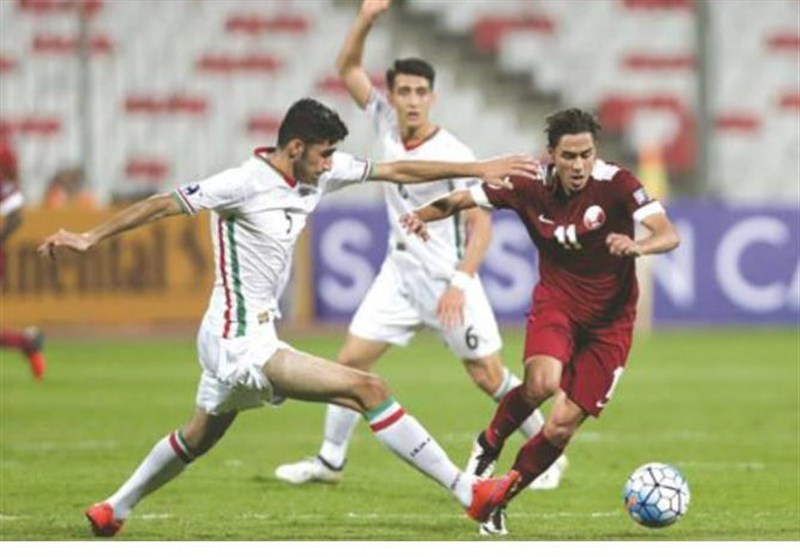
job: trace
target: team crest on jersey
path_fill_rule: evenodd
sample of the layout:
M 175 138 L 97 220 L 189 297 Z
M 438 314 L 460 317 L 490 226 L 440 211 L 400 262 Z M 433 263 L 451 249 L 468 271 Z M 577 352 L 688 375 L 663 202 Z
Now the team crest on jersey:
M 583 218 L 583 223 L 588 230 L 595 230 L 600 228 L 606 222 L 606 214 L 600 206 L 596 205 L 592 205 L 586 209 Z

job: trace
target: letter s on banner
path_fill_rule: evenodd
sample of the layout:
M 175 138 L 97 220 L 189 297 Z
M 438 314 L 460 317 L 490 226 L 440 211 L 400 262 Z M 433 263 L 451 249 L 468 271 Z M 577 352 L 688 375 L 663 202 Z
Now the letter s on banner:
M 372 240 L 372 233 L 366 225 L 354 219 L 346 218 L 333 223 L 325 230 L 321 239 L 320 256 L 326 268 L 345 279 L 340 279 L 327 272 L 322 276 L 318 285 L 319 295 L 329 306 L 343 312 L 354 312 L 373 281 L 375 274 L 366 255 L 360 255 L 347 247 L 355 248 L 360 251 L 365 251 L 370 247 Z
M 752 284 L 742 275 L 740 262 L 743 252 L 752 244 L 760 242 L 779 246 L 789 241 L 790 233 L 785 224 L 776 218 L 766 217 L 751 217 L 736 224 L 721 237 L 716 256 L 716 270 L 718 283 L 725 294 L 734 304 L 744 309 L 758 313 L 767 313 L 781 309 L 789 300 L 789 293 L 786 286 L 776 282 L 763 286 Z
M 491 304 L 498 314 L 507 313 L 515 318 L 526 311 L 530 304 L 531 290 L 538 279 L 535 261 L 522 255 L 523 250 L 532 250 L 531 242 L 524 228 L 516 218 L 496 218 L 493 223 L 492 242 L 483 265 L 482 279 Z

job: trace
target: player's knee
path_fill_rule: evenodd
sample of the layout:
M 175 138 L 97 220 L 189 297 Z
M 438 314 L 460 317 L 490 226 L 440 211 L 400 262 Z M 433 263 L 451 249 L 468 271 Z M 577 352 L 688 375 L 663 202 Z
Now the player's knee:
M 523 393 L 525 398 L 533 403 L 538 403 L 553 396 L 559 390 L 559 383 L 558 379 L 542 374 L 534 375 L 528 378 L 525 383 Z
M 550 442 L 552 444 L 559 447 L 565 447 L 570 441 L 577 429 L 577 425 L 567 422 L 563 422 L 555 420 L 548 420 L 543 428 L 543 432 L 545 436 Z
M 364 412 L 375 407 L 387 399 L 390 395 L 389 389 L 385 381 L 378 376 L 373 374 L 363 374 L 355 391 L 355 397 L 357 402 Z

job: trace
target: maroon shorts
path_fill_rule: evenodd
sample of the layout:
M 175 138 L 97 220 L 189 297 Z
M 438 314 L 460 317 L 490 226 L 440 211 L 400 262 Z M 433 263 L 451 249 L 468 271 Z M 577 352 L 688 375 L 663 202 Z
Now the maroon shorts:
M 602 326 L 588 328 L 576 323 L 556 306 L 546 303 L 540 304 L 528 315 L 524 360 L 539 355 L 553 356 L 564 364 L 560 386 L 571 399 L 590 415 L 597 417 L 611 398 L 627 359 L 632 340 L 634 316 L 625 316 Z

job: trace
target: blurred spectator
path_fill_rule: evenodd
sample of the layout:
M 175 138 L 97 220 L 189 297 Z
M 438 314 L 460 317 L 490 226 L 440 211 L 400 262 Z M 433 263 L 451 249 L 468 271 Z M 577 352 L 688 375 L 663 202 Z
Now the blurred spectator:
M 24 201 L 19 185 L 18 167 L 16 155 L 9 141 L 0 134 L 0 286 L 5 279 L 5 242 L 19 227 L 22 223 L 22 209 Z M 33 375 L 36 380 L 41 380 L 45 371 L 45 362 L 42 352 L 44 336 L 37 327 L 29 327 L 23 330 L 0 328 L 0 346 L 21 351 L 28 360 Z
M 97 208 L 98 204 L 93 192 L 85 188 L 85 174 L 82 166 L 71 166 L 59 169 L 53 176 L 48 183 L 43 202 L 44 208 L 63 208 L 68 207 Z

